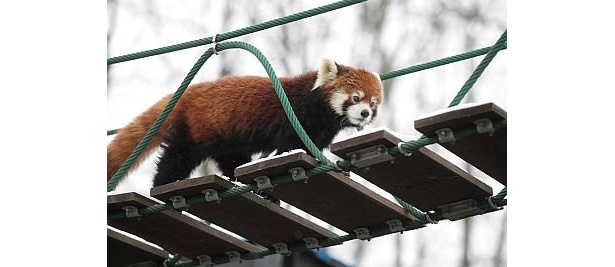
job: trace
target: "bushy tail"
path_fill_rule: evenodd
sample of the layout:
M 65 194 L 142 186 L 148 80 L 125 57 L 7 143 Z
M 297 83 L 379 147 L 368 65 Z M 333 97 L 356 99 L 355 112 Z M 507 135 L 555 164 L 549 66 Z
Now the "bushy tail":
M 153 124 L 164 108 L 169 101 L 171 96 L 170 95 L 163 98 L 146 111 L 133 120 L 130 124 L 119 130 L 115 137 L 107 148 L 107 181 L 109 181 L 126 160 Z M 160 145 L 162 139 L 168 128 L 168 122 L 165 122 L 156 135 L 152 139 L 140 155 L 134 162 L 126 173 L 137 166 Z

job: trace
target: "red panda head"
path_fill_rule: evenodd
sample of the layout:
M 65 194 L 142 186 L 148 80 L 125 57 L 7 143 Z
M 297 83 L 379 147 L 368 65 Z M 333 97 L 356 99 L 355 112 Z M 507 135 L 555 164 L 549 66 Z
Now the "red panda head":
M 383 101 L 383 88 L 379 74 L 362 69 L 358 69 L 340 65 L 329 59 L 324 59 L 317 73 L 317 78 L 312 90 L 319 89 L 324 91 L 331 107 L 338 115 L 343 116 L 343 121 L 354 126 L 363 126 L 371 122 L 376 117 L 377 112 Z

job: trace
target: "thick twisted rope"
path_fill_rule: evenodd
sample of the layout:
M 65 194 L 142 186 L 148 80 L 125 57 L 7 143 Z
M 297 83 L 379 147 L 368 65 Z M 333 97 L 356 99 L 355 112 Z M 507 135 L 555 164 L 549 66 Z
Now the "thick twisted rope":
M 490 47 L 489 51 L 465 83 L 449 105 L 448 108 L 459 104 L 481 75 L 486 68 L 497 54 L 501 50 L 505 47 L 507 39 L 507 31 L 506 29 L 497 41 L 492 47 Z
M 286 16 L 236 30 L 220 34 L 216 36 L 216 42 L 220 42 L 226 40 L 249 34 L 270 28 L 282 25 L 338 9 L 366 1 L 368 0 L 344 0 Z M 109 58 L 106 60 L 108 65 L 147 57 L 176 51 L 204 45 L 213 44 L 213 36 L 204 38 L 173 45 L 125 55 Z
M 471 51 L 457 55 L 440 59 L 435 60 L 420 64 L 407 67 L 402 69 L 381 73 L 380 76 L 381 80 L 385 80 L 412 73 L 432 68 L 438 67 L 460 61 L 480 56 L 488 53 L 492 47 L 483 48 Z M 107 135 L 112 135 L 116 133 L 120 129 L 115 129 L 111 130 L 107 130 Z M 501 50 L 508 49 L 505 42 Z

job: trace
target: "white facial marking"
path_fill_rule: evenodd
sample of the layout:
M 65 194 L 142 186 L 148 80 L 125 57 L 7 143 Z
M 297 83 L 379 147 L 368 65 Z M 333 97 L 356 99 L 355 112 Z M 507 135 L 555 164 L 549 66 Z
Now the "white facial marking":
M 346 93 L 336 90 L 335 90 L 332 95 L 330 100 L 330 104 L 331 106 L 338 115 L 344 115 L 343 111 L 343 107 L 344 103 L 348 98 L 349 97 Z
M 369 123 L 372 119 L 373 112 L 369 105 L 370 104 L 363 101 L 359 103 L 354 105 L 349 106 L 347 110 L 347 116 L 350 122 L 355 125 L 363 126 Z M 368 116 L 364 118 L 361 114 L 365 109 L 369 112 L 369 116 Z

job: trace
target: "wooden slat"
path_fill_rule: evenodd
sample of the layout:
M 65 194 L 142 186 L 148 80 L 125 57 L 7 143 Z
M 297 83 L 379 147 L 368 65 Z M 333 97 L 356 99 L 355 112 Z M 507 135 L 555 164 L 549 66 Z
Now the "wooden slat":
M 400 207 L 362 185 L 341 174 L 334 172 L 330 172 L 309 178 L 307 183 L 300 181 L 283 184 L 275 187 L 275 189 L 267 193 L 286 202 L 343 230 L 351 233 L 355 229 L 362 227 L 368 227 L 386 224 L 388 220 L 397 219 L 404 220 L 417 219 Z M 317 160 L 304 153 L 298 153 L 270 159 L 256 164 L 240 167 L 235 170 L 235 177 L 245 183 L 252 183 L 254 178 L 263 175 L 273 178 L 283 174 L 287 174 L 289 169 L 296 167 L 312 168 L 317 165 Z
M 112 267 L 117 267 L 147 262 L 157 264 L 159 265 L 168 257 L 169 253 L 145 243 L 142 242 L 111 229 L 107 229 L 107 266 Z
M 307 237 L 323 238 L 336 236 L 335 234 L 279 206 L 252 193 L 246 193 L 241 195 L 223 199 L 220 203 L 216 202 L 202 202 L 189 207 L 188 212 L 222 227 L 261 245 L 270 246 L 279 242 L 291 243 Z M 214 189 L 221 192 L 233 187 L 232 183 L 217 176 L 212 175 L 198 178 L 184 180 L 152 188 L 149 194 L 163 201 L 167 201 L 174 196 L 182 196 L 187 198 L 197 195 L 205 196 L 202 191 L 206 189 Z
M 421 148 L 409 157 L 400 157 L 393 161 L 389 160 L 372 165 L 357 172 L 361 176 L 378 186 L 414 206 L 424 211 L 434 210 L 442 205 L 468 199 L 482 199 L 492 195 L 492 189 L 487 185 L 426 148 Z M 349 159 L 351 154 L 355 151 L 379 144 L 389 147 L 394 146 L 401 140 L 385 130 L 382 130 L 332 144 L 331 152 L 345 159 Z
M 139 217 L 108 220 L 107 224 L 116 228 L 133 234 L 160 246 L 173 253 L 178 253 L 183 256 L 194 257 L 201 255 L 215 255 L 222 254 L 228 251 L 249 252 L 254 252 L 260 250 L 256 246 L 242 241 L 191 218 L 186 216 L 175 210 L 168 210 L 156 213 L 144 215 Z M 138 208 L 155 205 L 157 202 L 151 199 L 133 192 L 116 195 L 107 195 L 107 207 L 108 211 L 112 211 L 121 210 L 121 207 L 128 206 L 134 206 Z
M 495 131 L 491 137 L 487 134 L 475 135 L 457 139 L 454 144 L 448 143 L 440 144 L 458 156 L 501 183 L 507 186 L 507 128 L 503 128 Z M 492 103 L 487 103 L 481 105 L 459 109 L 415 121 L 415 128 L 425 135 L 430 137 L 435 136 L 435 131 L 442 128 L 450 128 L 454 131 L 470 127 L 475 127 L 474 121 L 479 119 L 488 118 L 494 123 L 506 119 L 506 112 L 496 105 Z

